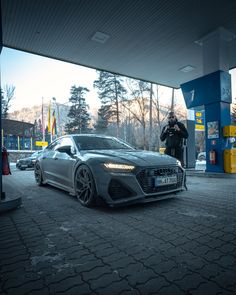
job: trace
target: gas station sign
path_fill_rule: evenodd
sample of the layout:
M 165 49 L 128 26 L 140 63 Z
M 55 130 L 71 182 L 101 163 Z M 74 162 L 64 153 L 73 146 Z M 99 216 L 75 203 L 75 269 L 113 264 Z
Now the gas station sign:
M 204 131 L 205 129 L 205 120 L 204 111 L 195 111 L 195 130 L 200 131 Z
M 48 142 L 44 141 L 36 141 L 35 144 L 37 146 L 44 146 L 44 147 L 48 146 Z

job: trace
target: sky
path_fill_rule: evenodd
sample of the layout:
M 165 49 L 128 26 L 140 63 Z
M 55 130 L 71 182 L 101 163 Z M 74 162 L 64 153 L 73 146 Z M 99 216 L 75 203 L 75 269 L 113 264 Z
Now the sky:
M 70 90 L 72 85 L 87 87 L 90 91 L 86 96 L 86 100 L 89 105 L 92 106 L 99 103 L 96 91 L 93 88 L 93 81 L 97 79 L 97 75 L 96 70 L 52 59 L 7 48 L 3 48 L 1 56 L 1 84 L 3 89 L 6 84 L 15 86 L 15 98 L 10 109 L 10 112 L 25 107 L 30 107 L 34 105 L 40 105 L 43 99 L 46 104 L 53 97 L 55 97 L 58 103 L 67 103 L 70 96 Z
M 43 57 L 7 48 L 3 48 L 1 55 L 1 84 L 3 89 L 5 85 L 11 85 L 15 86 L 15 95 L 10 108 L 10 112 L 26 107 L 31 107 L 35 105 L 41 105 L 43 97 L 44 104 L 54 97 L 58 103 L 67 103 L 69 99 L 71 86 L 75 85 L 78 86 L 87 87 L 90 91 L 86 96 L 86 101 L 90 108 L 101 105 L 96 91 L 93 87 L 93 83 L 98 77 L 96 70 L 93 69 Z M 232 96 L 236 102 L 236 69 L 230 72 L 232 76 Z M 184 103 L 181 91 L 180 90 L 176 91 L 176 98 Z M 171 97 L 169 88 L 164 95 L 165 96 Z

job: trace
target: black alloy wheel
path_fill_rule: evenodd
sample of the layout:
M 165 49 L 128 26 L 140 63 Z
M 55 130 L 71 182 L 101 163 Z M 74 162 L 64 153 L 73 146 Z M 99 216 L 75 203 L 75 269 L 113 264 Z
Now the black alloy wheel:
M 37 163 L 35 166 L 34 172 L 35 178 L 36 183 L 40 186 L 44 185 L 43 180 L 42 172 L 39 164 Z
M 97 195 L 94 181 L 93 176 L 89 168 L 85 165 L 80 165 L 76 172 L 75 180 L 75 184 L 76 192 L 77 197 L 81 204 L 87 207 L 91 207 L 95 205 L 96 203 L 96 195 Z

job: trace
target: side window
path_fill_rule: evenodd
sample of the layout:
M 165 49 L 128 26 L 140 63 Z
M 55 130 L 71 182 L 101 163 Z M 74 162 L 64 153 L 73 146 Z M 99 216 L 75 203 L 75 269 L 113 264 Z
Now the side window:
M 55 151 L 60 145 L 60 141 L 58 140 L 56 140 L 50 144 L 47 148 L 48 151 Z
M 66 137 L 62 138 L 61 139 L 60 146 L 69 146 L 73 147 L 74 145 L 72 140 L 70 139 L 72 138 Z

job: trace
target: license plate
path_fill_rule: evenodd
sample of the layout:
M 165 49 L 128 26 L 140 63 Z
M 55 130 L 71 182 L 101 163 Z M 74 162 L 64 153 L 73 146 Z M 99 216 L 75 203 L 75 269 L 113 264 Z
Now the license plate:
M 157 177 L 155 179 L 155 186 L 161 186 L 171 184 L 176 184 L 177 182 L 177 176 L 175 175 L 171 176 L 169 176 Z

